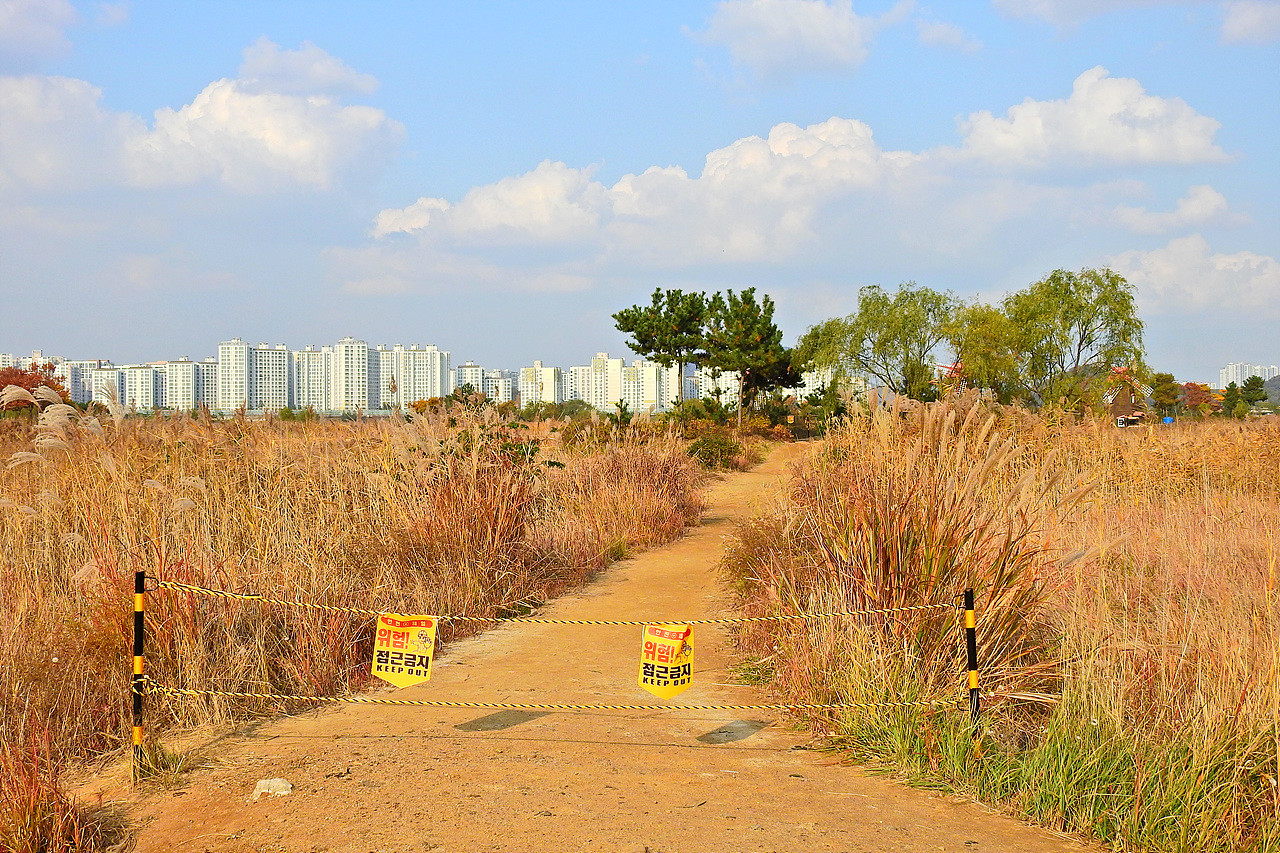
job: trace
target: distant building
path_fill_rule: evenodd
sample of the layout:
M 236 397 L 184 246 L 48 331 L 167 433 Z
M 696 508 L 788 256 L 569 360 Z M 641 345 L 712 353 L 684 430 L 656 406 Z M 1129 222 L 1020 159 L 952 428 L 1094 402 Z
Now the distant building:
M 1275 365 L 1267 366 L 1244 363 L 1230 363 L 1220 371 L 1219 388 L 1225 388 L 1233 382 L 1238 386 L 1242 386 L 1245 380 L 1252 376 L 1258 376 L 1265 381 L 1280 375 L 1280 368 Z
M 543 361 L 534 361 L 532 366 L 520 368 L 519 387 L 520 406 L 527 406 L 534 403 L 546 403 L 559 404 L 564 402 L 563 374 L 560 368 L 544 366 Z

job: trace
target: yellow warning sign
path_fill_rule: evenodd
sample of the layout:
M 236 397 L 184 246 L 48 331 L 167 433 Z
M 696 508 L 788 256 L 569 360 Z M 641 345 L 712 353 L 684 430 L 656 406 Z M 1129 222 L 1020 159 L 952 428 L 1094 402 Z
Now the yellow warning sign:
M 671 699 L 689 687 L 692 681 L 694 650 L 692 640 L 692 627 L 687 624 L 659 624 L 645 626 L 643 632 L 638 685 L 661 699 Z
M 378 618 L 371 674 L 400 687 L 406 687 L 429 680 L 434 652 L 436 629 L 436 617 L 427 615 L 381 614 Z

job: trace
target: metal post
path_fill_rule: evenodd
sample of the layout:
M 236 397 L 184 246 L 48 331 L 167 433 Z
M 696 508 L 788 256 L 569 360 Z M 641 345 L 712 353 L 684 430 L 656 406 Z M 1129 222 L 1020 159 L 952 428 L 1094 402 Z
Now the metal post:
M 967 653 L 969 703 L 971 718 L 976 733 L 978 720 L 980 712 L 980 692 L 979 687 L 976 630 L 975 597 L 973 589 L 965 589 L 964 594 L 965 620 L 965 630 Z
M 145 604 L 145 572 L 138 570 L 135 575 L 133 655 L 132 700 L 132 733 L 133 753 L 132 778 L 135 783 L 139 781 L 142 767 L 144 671 L 144 626 Z

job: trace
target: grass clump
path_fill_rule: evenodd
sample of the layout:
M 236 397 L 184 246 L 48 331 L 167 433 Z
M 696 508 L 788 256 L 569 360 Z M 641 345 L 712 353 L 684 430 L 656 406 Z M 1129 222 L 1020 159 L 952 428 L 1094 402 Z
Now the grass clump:
M 7 594 L 0 603 L 0 746 L 19 756 L 30 747 L 30 720 L 47 723 L 52 766 L 128 748 L 133 573 L 204 586 L 359 609 L 483 616 L 522 612 L 585 580 L 616 557 L 671 539 L 701 514 L 702 469 L 666 434 L 635 436 L 574 449 L 559 446 L 484 408 L 425 413 L 418 417 L 352 421 L 161 418 L 89 417 L 66 405 L 53 405 L 32 426 L 6 433 L 0 457 L 0 566 Z M 370 619 L 359 613 L 305 610 L 162 591 L 147 596 L 147 667 L 156 682 L 178 688 L 302 696 L 343 694 L 365 687 L 372 644 Z M 216 696 L 195 700 L 154 695 L 148 698 L 149 730 L 235 720 L 291 707 L 289 702 Z M 446 642 L 474 625 L 454 622 L 441 633 Z
M 796 468 L 785 506 L 743 525 L 724 565 L 750 613 L 771 614 L 948 603 L 965 586 L 976 588 L 984 712 L 976 737 L 962 706 L 964 661 L 958 613 L 950 608 L 800 623 L 784 630 L 759 622 L 739 636 L 747 655 L 774 660 L 772 688 L 796 701 L 939 702 L 939 706 L 851 709 L 812 720 L 842 747 L 924 784 L 961 790 L 1048 825 L 1129 847 L 1156 850 L 1270 850 L 1280 843 L 1278 646 L 1280 619 L 1275 593 L 1280 507 L 1280 437 L 1273 425 L 1197 424 L 1171 429 L 1117 430 L 1101 422 L 1036 417 L 1020 410 L 985 408 L 971 401 L 851 419 Z

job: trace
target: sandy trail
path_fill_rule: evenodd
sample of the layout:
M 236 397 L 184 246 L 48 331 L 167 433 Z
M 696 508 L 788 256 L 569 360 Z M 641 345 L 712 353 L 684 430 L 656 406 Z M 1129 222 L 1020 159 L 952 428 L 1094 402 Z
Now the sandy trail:
M 578 711 L 548 713 L 344 705 L 266 722 L 247 735 L 218 741 L 214 766 L 191 774 L 180 789 L 145 793 L 137 800 L 138 851 L 343 851 L 632 851 L 636 853 L 715 853 L 729 851 L 1079 851 L 1087 848 L 956 799 L 912 789 L 842 764 L 829 754 L 803 749 L 808 739 L 775 713 Z M 379 691 L 387 697 L 493 702 L 647 703 L 655 701 L 635 685 L 639 628 L 503 625 L 450 647 L 429 684 L 402 691 Z M 545 607 L 539 615 L 570 619 L 697 618 L 731 615 L 728 597 L 715 580 L 715 567 L 734 522 L 779 491 L 787 462 L 804 448 L 781 446 L 757 470 L 727 476 L 711 486 L 705 522 L 668 546 L 614 565 L 594 583 Z M 727 667 L 733 655 L 723 631 L 703 628 L 697 635 L 695 684 L 675 701 L 685 704 L 751 704 L 769 701 L 758 690 L 734 684 Z M 283 777 L 295 785 L 292 795 L 249 801 L 257 779 Z

